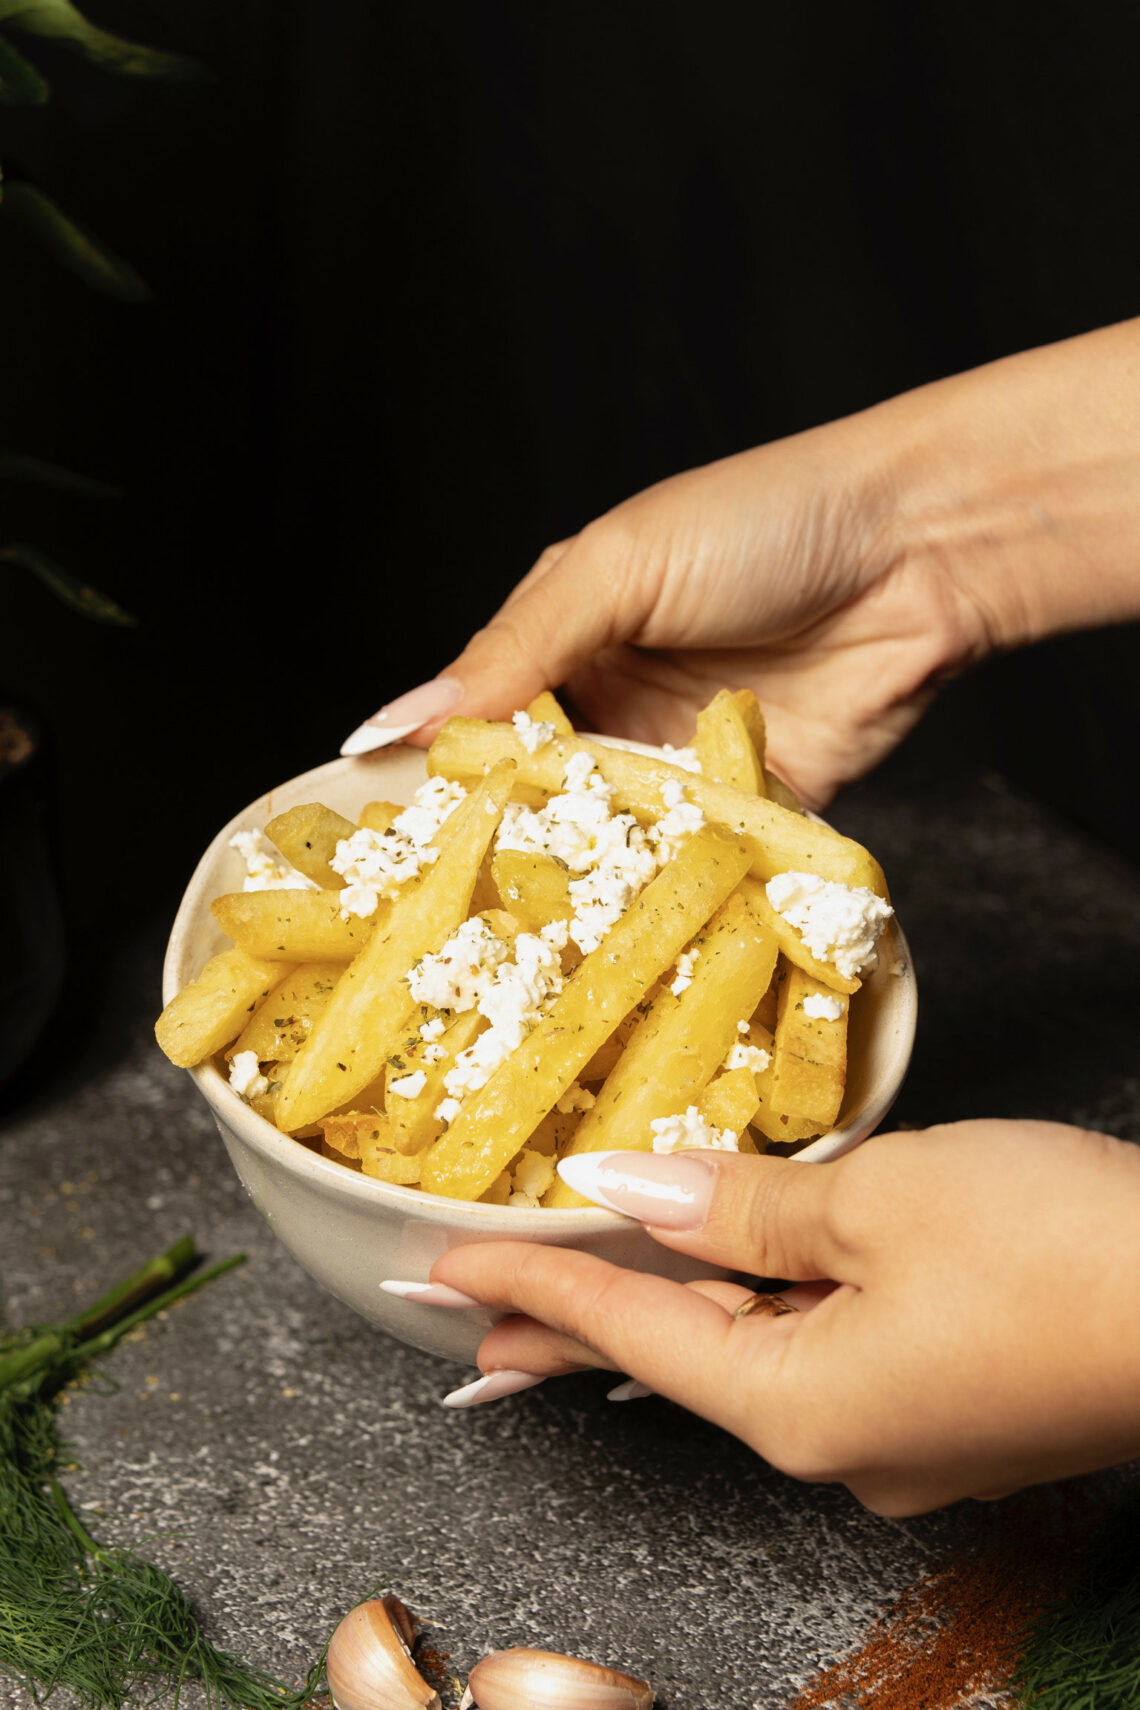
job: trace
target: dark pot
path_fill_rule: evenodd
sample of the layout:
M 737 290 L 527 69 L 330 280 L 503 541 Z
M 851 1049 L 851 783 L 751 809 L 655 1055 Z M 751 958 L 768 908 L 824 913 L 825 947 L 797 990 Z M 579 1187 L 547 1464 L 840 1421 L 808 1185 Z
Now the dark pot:
M 49 759 L 37 721 L 20 708 L 0 704 L 0 1087 L 7 1083 L 26 1059 L 51 1016 L 61 990 L 65 964 L 65 939 L 54 852 L 52 791 Z

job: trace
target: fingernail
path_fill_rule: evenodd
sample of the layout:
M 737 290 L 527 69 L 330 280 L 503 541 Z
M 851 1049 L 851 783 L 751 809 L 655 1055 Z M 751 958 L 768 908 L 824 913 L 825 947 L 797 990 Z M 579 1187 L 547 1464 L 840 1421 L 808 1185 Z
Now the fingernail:
M 505 1369 L 485 1375 L 474 1381 L 451 1392 L 442 1398 L 442 1405 L 452 1409 L 464 1409 L 499 1399 L 545 1382 L 545 1376 L 518 1370 Z
M 397 1297 L 432 1306 L 456 1308 L 480 1307 L 483 1303 L 464 1293 L 447 1285 L 398 1280 L 384 1280 L 379 1285 L 382 1291 Z
M 354 730 L 341 746 L 341 756 L 360 755 L 398 742 L 432 719 L 441 715 L 456 705 L 464 693 L 463 685 L 456 679 L 444 676 L 417 687 L 385 706 Z
M 581 1154 L 564 1159 L 556 1167 L 561 1178 L 577 1192 L 599 1204 L 655 1227 L 674 1230 L 696 1230 L 704 1223 L 715 1186 L 715 1169 L 698 1153 L 661 1154 L 613 1151 Z
M 634 1379 L 628 1379 L 607 1392 L 607 1400 L 614 1402 L 623 1402 L 650 1396 L 655 1393 L 650 1387 Z

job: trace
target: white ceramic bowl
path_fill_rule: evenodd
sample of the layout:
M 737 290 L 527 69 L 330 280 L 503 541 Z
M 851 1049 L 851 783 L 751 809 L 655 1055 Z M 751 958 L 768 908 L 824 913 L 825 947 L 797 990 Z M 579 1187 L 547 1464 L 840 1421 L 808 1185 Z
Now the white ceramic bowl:
M 384 1278 L 426 1280 L 433 1261 L 455 1246 L 471 1241 L 510 1238 L 572 1246 L 621 1265 L 685 1281 L 711 1270 L 657 1244 L 632 1222 L 602 1209 L 523 1210 L 452 1200 L 377 1181 L 319 1156 L 276 1130 L 238 1097 L 212 1063 L 188 1071 L 212 1111 L 231 1160 L 256 1206 L 285 1247 L 320 1284 L 379 1328 L 423 1350 L 470 1363 L 495 1314 L 479 1310 L 445 1312 L 388 1296 L 378 1286 Z M 209 912 L 217 895 L 241 888 L 245 865 L 228 843 L 236 831 L 263 827 L 270 817 L 298 804 L 317 800 L 353 819 L 368 799 L 407 801 L 426 775 L 424 751 L 398 746 L 361 758 L 339 759 L 297 777 L 251 804 L 217 835 L 201 859 L 178 909 L 162 973 L 164 1003 L 199 973 L 206 960 L 228 944 Z M 852 1011 L 848 1084 L 839 1125 L 796 1155 L 813 1162 L 838 1157 L 868 1136 L 882 1120 L 901 1088 L 912 1049 L 916 1017 L 916 994 L 911 959 L 902 931 L 893 919 L 880 945 L 879 964 Z

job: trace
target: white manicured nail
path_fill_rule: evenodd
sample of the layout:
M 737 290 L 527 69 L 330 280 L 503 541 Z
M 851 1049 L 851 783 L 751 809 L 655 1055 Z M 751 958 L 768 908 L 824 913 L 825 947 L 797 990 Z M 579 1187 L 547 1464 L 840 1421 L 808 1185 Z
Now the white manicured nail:
M 340 754 L 347 757 L 361 755 L 398 742 L 428 722 L 453 708 L 463 696 L 464 687 L 456 678 L 440 677 L 409 691 L 384 707 L 353 731 L 341 746 Z
M 482 1303 L 470 1296 L 447 1285 L 397 1280 L 384 1280 L 379 1285 L 382 1291 L 397 1297 L 432 1306 L 456 1308 L 480 1307 Z
M 451 1392 L 442 1399 L 442 1406 L 454 1409 L 462 1409 L 499 1399 L 537 1385 L 546 1380 L 544 1376 L 518 1370 L 505 1369 L 488 1374 Z
M 650 1387 L 634 1379 L 629 1379 L 611 1389 L 607 1394 L 607 1400 L 614 1402 L 623 1402 L 650 1396 L 655 1393 Z

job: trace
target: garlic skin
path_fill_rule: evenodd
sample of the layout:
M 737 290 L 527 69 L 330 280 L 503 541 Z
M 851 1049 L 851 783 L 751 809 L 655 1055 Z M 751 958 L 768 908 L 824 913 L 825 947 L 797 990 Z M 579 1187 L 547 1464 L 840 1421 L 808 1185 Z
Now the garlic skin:
M 389 1593 L 356 1606 L 339 1623 L 328 1646 L 326 1669 L 329 1688 L 336 1710 L 441 1710 L 441 1699 L 417 1671 L 410 1656 L 416 1628 L 412 1616 L 399 1599 Z
M 648 1681 L 596 1664 L 550 1652 L 521 1647 L 489 1653 L 471 1670 L 465 1702 L 474 1704 L 480 1710 L 651 1710 L 654 1694 Z

